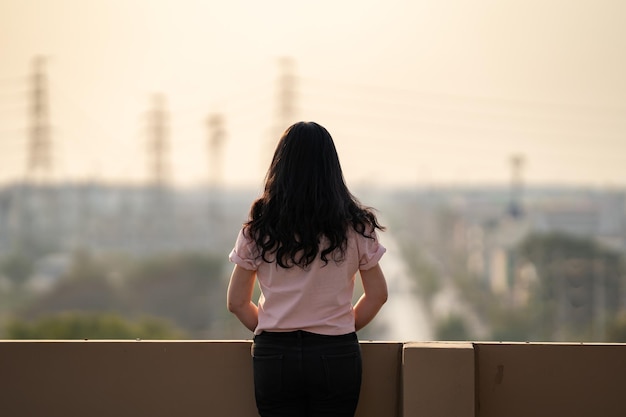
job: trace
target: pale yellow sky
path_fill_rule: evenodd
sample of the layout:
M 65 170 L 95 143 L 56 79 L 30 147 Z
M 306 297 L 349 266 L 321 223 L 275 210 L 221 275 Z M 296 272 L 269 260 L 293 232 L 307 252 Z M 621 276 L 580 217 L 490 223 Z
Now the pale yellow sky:
M 228 134 L 223 151 L 222 177 L 226 185 L 257 185 L 261 182 L 276 122 L 278 57 L 291 56 L 296 64 L 295 119 L 315 120 L 328 127 L 335 139 L 349 183 L 450 184 L 506 183 L 509 178 L 509 156 L 522 153 L 526 158 L 524 176 L 530 183 L 555 182 L 570 184 L 626 185 L 626 2 L 616 0 L 366 1 L 324 1 L 56 0 L 0 0 L 0 180 L 4 182 L 24 176 L 25 169 L 31 64 L 35 54 L 47 56 L 55 178 L 138 182 L 148 177 L 147 146 L 147 114 L 153 93 L 164 94 L 169 112 L 170 156 L 173 183 L 186 184 L 206 181 L 209 171 L 204 120 L 209 113 L 223 113 Z

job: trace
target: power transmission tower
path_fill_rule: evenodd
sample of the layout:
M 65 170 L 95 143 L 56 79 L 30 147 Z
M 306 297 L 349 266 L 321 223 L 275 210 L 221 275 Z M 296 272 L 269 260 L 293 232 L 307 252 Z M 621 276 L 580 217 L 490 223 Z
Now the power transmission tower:
M 222 171 L 223 147 L 226 136 L 226 132 L 224 126 L 224 118 L 219 114 L 210 114 L 207 120 L 208 136 L 209 173 L 209 181 L 210 187 L 214 190 L 221 186 L 222 176 Z
M 262 155 L 269 155 L 264 162 L 268 162 L 263 166 L 268 166 L 273 152 L 277 142 L 287 127 L 294 123 L 297 115 L 295 102 L 297 94 L 296 89 L 296 76 L 295 61 L 290 57 L 280 57 L 278 61 L 279 74 L 277 78 L 276 108 L 275 121 L 270 133 L 271 137 L 267 144 L 267 148 L 263 150 Z
M 295 121 L 296 111 L 295 107 L 296 93 L 295 61 L 289 57 L 281 57 L 278 62 L 280 72 L 278 80 L 278 95 L 277 118 L 277 122 L 279 129 L 284 130 Z
M 152 185 L 155 189 L 162 190 L 165 186 L 169 176 L 169 172 L 167 163 L 169 154 L 169 149 L 167 140 L 168 130 L 168 116 L 165 107 L 165 99 L 163 95 L 158 94 L 153 97 L 152 108 L 148 114 L 148 132 L 149 137 L 148 142 L 149 172 L 150 171 Z
M 523 214 L 523 202 L 522 204 L 523 185 L 522 170 L 525 163 L 524 155 L 513 155 L 510 160 L 511 172 L 511 182 L 510 199 L 508 211 L 513 218 L 520 218 Z
M 34 58 L 30 82 L 28 118 L 29 125 L 27 141 L 27 153 L 25 182 L 21 184 L 17 193 L 15 207 L 17 211 L 15 218 L 16 229 L 16 241 L 28 246 L 33 242 L 45 242 L 49 244 L 57 242 L 63 234 L 58 232 L 59 224 L 59 212 L 57 191 L 51 183 L 53 168 L 51 131 L 49 117 L 48 83 L 45 68 L 46 61 L 44 57 L 38 56 Z
M 208 231 L 208 242 L 211 247 L 215 247 L 221 240 L 222 236 L 225 232 L 223 224 L 224 219 L 223 214 L 220 209 L 220 202 L 222 198 L 221 188 L 222 184 L 222 157 L 223 146 L 226 136 L 226 132 L 224 126 L 224 118 L 219 114 L 211 114 L 207 119 L 208 139 L 209 173 L 208 212 L 209 229 Z
M 52 146 L 49 121 L 49 109 L 47 83 L 47 78 L 45 72 L 45 59 L 42 57 L 36 57 L 33 64 L 31 100 L 29 112 L 29 118 L 31 125 L 29 130 L 27 175 L 30 180 L 46 179 L 52 172 Z
M 148 113 L 148 161 L 150 176 L 150 183 L 148 189 L 148 202 L 146 215 L 144 219 L 147 223 L 144 231 L 148 233 L 143 243 L 145 251 L 157 251 L 170 249 L 170 244 L 175 244 L 173 235 L 175 227 L 174 211 L 168 187 L 170 175 L 169 166 L 169 145 L 168 141 L 169 129 L 168 113 L 166 109 L 165 97 L 159 93 L 152 97 L 152 107 Z

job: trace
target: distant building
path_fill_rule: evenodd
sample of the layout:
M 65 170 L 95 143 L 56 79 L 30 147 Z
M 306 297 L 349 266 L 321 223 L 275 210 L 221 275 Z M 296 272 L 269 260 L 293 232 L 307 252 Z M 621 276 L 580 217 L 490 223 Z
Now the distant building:
M 247 210 L 253 196 L 249 191 L 218 193 L 214 189 L 202 188 L 188 190 L 168 189 L 156 201 L 152 188 L 148 186 L 119 186 L 87 183 L 44 186 L 16 185 L 0 189 L 0 249 L 8 250 L 24 241 L 35 241 L 61 252 L 79 249 L 139 254 L 185 251 L 207 252 L 221 249 L 226 245 L 232 245 L 238 230 L 247 216 Z

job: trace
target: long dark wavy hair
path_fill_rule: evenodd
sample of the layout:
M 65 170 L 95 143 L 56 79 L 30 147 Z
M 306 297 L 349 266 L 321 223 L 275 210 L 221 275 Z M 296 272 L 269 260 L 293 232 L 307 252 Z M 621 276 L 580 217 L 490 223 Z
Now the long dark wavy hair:
M 372 208 L 363 206 L 350 192 L 346 186 L 335 145 L 329 132 L 316 122 L 298 122 L 287 129 L 280 139 L 265 179 L 264 193 L 251 205 L 249 219 L 244 225 L 244 232 L 253 238 L 260 251 L 260 255 L 265 262 L 272 262 L 272 257 L 282 268 L 290 268 L 296 265 L 306 269 L 319 255 L 324 263 L 328 264 L 330 256 L 333 261 L 339 262 L 344 259 L 350 227 L 365 237 L 372 238 L 376 229 L 385 230 L 379 223 Z

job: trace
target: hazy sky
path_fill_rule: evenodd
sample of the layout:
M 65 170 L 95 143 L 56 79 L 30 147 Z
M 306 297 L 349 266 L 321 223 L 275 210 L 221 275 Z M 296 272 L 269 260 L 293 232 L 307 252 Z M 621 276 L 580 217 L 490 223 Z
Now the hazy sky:
M 524 178 L 529 182 L 626 186 L 626 1 L 616 0 L 369 1 L 365 0 L 280 1 L 100 0 L 0 0 L 0 182 L 24 176 L 28 133 L 29 81 L 34 55 L 46 55 L 55 178 L 66 179 L 96 179 L 110 181 L 141 181 L 148 177 L 148 115 L 154 93 L 163 94 L 169 114 L 170 167 L 172 183 L 191 184 L 206 181 L 210 171 L 205 120 L 210 113 L 222 113 L 227 131 L 221 176 L 227 185 L 260 185 L 276 137 L 278 57 L 290 56 L 295 64 L 295 120 L 317 120 L 333 133 L 348 183 L 455 184 L 506 183 L 510 178 L 509 160 L 513 154 L 525 155 Z

